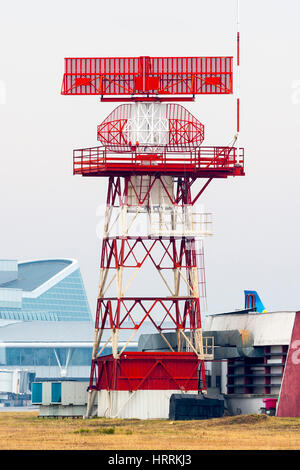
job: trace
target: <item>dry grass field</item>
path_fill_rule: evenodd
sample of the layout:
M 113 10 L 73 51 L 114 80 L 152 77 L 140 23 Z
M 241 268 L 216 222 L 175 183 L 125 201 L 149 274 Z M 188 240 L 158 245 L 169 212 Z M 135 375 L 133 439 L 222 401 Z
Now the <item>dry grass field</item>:
M 66 418 L 38 418 L 38 411 L 31 412 L 10 412 L 0 413 L 0 450 L 7 450 L 296 450 L 300 449 L 300 418 L 279 418 L 262 415 L 248 415 L 197 421 L 182 421 L 154 420 L 145 421 L 137 420 L 126 420 L 95 418 L 89 420 Z

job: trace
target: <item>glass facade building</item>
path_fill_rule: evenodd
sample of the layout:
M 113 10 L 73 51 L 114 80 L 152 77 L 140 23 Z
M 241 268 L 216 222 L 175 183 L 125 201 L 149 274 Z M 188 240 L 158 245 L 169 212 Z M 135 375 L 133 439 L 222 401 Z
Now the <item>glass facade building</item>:
M 60 347 L 56 348 L 52 347 L 27 347 L 23 348 L 18 346 L 16 347 L 10 347 L 0 348 L 0 366 L 28 367 L 31 366 L 35 367 L 38 366 L 58 366 L 59 363 L 62 367 L 70 366 L 90 366 L 92 357 L 92 347 L 75 347 L 71 348 L 65 347 Z
M 32 382 L 43 380 L 81 380 L 88 382 L 90 374 L 95 326 L 91 313 L 78 263 L 71 259 L 55 259 L 20 262 L 13 260 L 0 260 L 0 404 L 14 403 L 16 394 L 27 400 L 32 393 Z M 111 347 L 105 347 L 101 355 L 111 354 Z M 109 331 L 101 338 L 104 346 L 108 338 Z M 137 349 L 137 343 L 132 343 L 129 348 Z
M 64 347 L 40 347 L 36 346 L 30 347 L 22 347 L 21 345 L 13 347 L 8 346 L 4 347 L 0 347 L 0 366 L 26 367 L 51 366 L 59 366 L 66 368 L 81 366 L 87 366 L 89 373 L 92 357 L 92 347 L 82 347 L 78 345 L 77 347 L 68 347 L 67 345 Z M 112 354 L 111 347 L 107 347 L 102 351 L 101 356 Z M 137 345 L 132 345 L 127 347 L 126 351 L 137 351 Z
M 8 264 L 0 261 L 0 319 L 5 320 L 12 320 L 31 321 L 35 320 L 54 321 L 91 321 L 92 319 L 88 302 L 79 267 L 77 261 L 61 259 L 59 260 L 41 260 L 19 263 L 13 273 L 11 265 L 9 265 L 9 271 L 4 270 Z

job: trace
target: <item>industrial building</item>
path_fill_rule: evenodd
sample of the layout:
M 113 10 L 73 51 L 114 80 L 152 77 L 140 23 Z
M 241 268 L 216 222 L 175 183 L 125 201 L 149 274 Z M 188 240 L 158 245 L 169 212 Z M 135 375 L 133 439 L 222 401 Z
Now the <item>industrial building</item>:
M 237 414 L 260 413 L 265 406 L 263 400 L 272 399 L 278 415 L 289 416 L 300 416 L 300 408 L 293 403 L 299 390 L 297 383 L 293 384 L 293 381 L 297 382 L 297 371 L 291 379 L 291 367 L 289 356 L 295 354 L 294 336 L 299 314 L 295 312 L 238 312 L 208 316 L 206 334 L 215 336 L 214 363 L 220 363 L 219 369 L 221 386 L 220 391 L 223 395 L 229 414 Z M 294 391 L 287 400 L 285 389 L 288 385 L 289 381 L 289 388 Z
M 245 291 L 245 304 L 248 308 L 241 309 L 230 312 L 207 315 L 205 319 L 205 328 L 203 332 L 204 342 L 206 337 L 213 337 L 213 359 L 205 361 L 205 370 L 207 386 L 207 396 L 224 400 L 224 407 L 230 415 L 269 412 L 278 416 L 288 416 L 293 417 L 300 416 L 300 391 L 298 366 L 300 362 L 300 312 L 290 311 L 267 312 L 256 291 Z M 149 334 L 140 336 L 138 349 L 144 351 L 167 351 L 166 346 L 159 334 L 153 335 Z M 171 346 L 176 349 L 176 336 L 172 333 L 166 336 Z

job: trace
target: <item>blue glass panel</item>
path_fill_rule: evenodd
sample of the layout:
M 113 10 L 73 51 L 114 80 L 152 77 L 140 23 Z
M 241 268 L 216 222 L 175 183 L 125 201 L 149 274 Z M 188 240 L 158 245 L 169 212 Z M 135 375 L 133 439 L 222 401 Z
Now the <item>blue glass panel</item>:
M 23 320 L 69 321 L 90 321 L 92 318 L 79 268 L 64 279 L 36 298 L 23 298 L 22 305 L 22 309 L 16 308 L 0 308 L 0 318 Z
M 42 403 L 42 383 L 37 382 L 33 382 L 35 383 L 32 383 L 32 404 L 37 404 Z
M 51 402 L 54 403 L 61 403 L 61 383 L 52 383 L 51 386 Z

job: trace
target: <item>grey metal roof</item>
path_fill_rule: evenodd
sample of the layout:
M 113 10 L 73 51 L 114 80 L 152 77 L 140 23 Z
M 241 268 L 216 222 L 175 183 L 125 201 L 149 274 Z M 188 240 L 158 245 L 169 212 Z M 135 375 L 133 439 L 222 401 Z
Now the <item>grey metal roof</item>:
M 41 321 L 37 320 L 33 321 L 16 322 L 0 327 L 0 342 L 60 342 L 64 341 L 69 342 L 85 342 L 89 341 L 93 342 L 94 328 L 94 322 L 86 322 L 70 321 L 66 322 L 54 321 Z
M 1 285 L 2 287 L 17 288 L 22 289 L 25 291 L 31 291 L 35 289 L 51 278 L 72 263 L 72 261 L 67 259 L 55 259 L 53 260 L 40 260 L 21 263 L 18 264 L 18 279 L 11 281 Z
M 296 313 L 287 311 L 285 312 L 279 311 L 281 312 L 268 312 L 262 313 L 250 312 L 246 314 L 222 314 L 207 316 L 205 323 L 205 328 L 207 332 L 212 331 L 247 330 L 253 335 L 254 341 L 254 346 L 286 345 L 290 343 L 291 336 Z
M 43 343 L 52 342 L 90 342 L 92 346 L 94 339 L 94 322 L 73 321 L 28 321 L 11 323 L 4 326 L 0 326 L 0 343 L 20 342 L 20 347 L 22 342 L 39 342 Z M 137 342 L 140 334 L 151 331 L 155 332 L 148 323 L 138 330 L 132 341 Z M 132 332 L 132 330 L 120 330 L 119 335 L 119 342 L 126 341 Z M 102 341 L 106 341 L 110 335 L 110 330 L 104 330 Z

